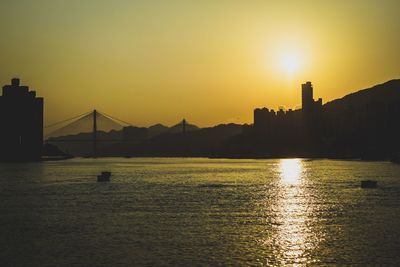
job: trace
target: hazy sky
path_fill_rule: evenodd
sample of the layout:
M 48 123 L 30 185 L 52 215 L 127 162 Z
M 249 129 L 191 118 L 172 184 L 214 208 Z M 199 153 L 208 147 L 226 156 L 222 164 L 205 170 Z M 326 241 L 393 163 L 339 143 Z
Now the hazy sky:
M 23 84 L 29 85 L 45 98 L 45 122 L 50 123 L 82 113 L 94 108 L 139 126 L 146 126 L 159 122 L 170 125 L 185 117 L 190 122 L 203 126 L 229 122 L 251 122 L 253 108 L 265 106 L 276 109 L 280 105 L 290 108 L 300 105 L 300 84 L 308 80 L 313 81 L 315 98 L 322 97 L 325 102 L 359 89 L 399 77 L 400 65 L 400 0 L 292 1 L 233 1 L 203 0 L 199 1 L 67 0 L 0 0 L 0 84 L 6 84 L 14 76 L 20 77 Z

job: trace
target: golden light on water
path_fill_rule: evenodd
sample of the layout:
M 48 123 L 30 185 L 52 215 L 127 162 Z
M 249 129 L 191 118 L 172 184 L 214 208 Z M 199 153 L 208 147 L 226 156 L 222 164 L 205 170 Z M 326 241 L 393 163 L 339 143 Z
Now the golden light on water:
M 299 183 L 301 179 L 302 167 L 302 163 L 300 159 L 282 159 L 280 162 L 279 169 L 282 180 L 284 184 L 297 184 Z
M 302 184 L 307 182 L 307 180 L 304 163 L 301 159 L 281 159 L 278 168 L 280 179 L 280 191 L 275 204 L 276 208 L 277 225 L 275 241 L 276 251 L 276 256 L 283 265 L 289 264 L 300 265 L 315 263 L 309 254 L 317 245 L 317 241 L 311 228 L 313 216 L 312 215 L 313 212 L 310 206 L 311 199 L 307 191 L 307 187 Z

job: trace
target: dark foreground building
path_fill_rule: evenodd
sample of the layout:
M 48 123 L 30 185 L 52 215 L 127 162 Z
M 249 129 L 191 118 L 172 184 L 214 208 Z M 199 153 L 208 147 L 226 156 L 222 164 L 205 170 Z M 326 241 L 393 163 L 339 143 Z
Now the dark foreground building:
M 21 86 L 19 79 L 15 78 L 11 80 L 11 85 L 7 85 L 3 86 L 2 96 L 0 96 L 0 123 L 1 127 L 0 134 L 0 161 L 36 161 L 41 159 L 43 140 L 43 98 L 36 97 L 36 91 L 29 91 L 29 86 Z

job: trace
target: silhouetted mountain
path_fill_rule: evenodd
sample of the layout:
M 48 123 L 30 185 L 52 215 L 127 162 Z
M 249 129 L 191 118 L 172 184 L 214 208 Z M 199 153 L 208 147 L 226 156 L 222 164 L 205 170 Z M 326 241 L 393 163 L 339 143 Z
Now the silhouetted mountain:
M 100 131 L 97 132 L 97 138 L 98 142 L 97 146 L 99 150 L 103 150 L 109 147 L 120 147 L 117 151 L 125 151 L 124 145 L 131 146 L 139 143 L 143 141 L 166 133 L 170 134 L 181 133 L 183 130 L 183 124 L 181 122 L 171 127 L 168 127 L 161 124 L 156 124 L 148 128 L 131 126 L 126 127 L 121 130 L 112 130 L 108 132 Z M 62 150 L 77 156 L 87 156 L 91 155 L 93 148 L 92 140 L 94 135 L 90 132 L 82 133 L 49 138 L 49 142 L 55 143 Z M 185 128 L 188 132 L 200 129 L 196 126 L 191 124 L 186 124 Z M 123 155 L 129 154 L 128 152 L 124 152 Z
M 326 103 L 323 108 L 324 131 L 323 135 L 326 147 L 325 150 L 331 154 L 339 156 L 371 158 L 380 157 L 390 157 L 390 154 L 400 151 L 400 144 L 399 140 L 400 132 L 400 80 L 392 80 L 385 83 L 347 95 L 345 97 Z
M 162 133 L 164 133 L 168 131 L 169 129 L 170 128 L 161 124 L 156 124 L 154 125 L 153 125 L 148 128 L 149 132 L 149 137 L 153 137 Z
M 71 141 L 76 140 L 83 141 L 81 140 L 86 140 L 91 141 L 93 137 L 93 135 L 90 131 L 89 133 L 82 133 L 71 135 L 62 136 L 49 138 L 49 141 L 66 140 Z M 118 130 L 112 130 L 108 132 L 101 131 L 97 131 L 97 137 L 99 141 L 112 140 L 122 140 L 122 130 L 116 131 Z
M 91 156 L 93 149 L 92 139 L 93 141 L 93 133 L 78 133 L 80 134 L 55 137 L 50 138 L 48 141 L 49 142 L 57 145 L 57 147 L 68 154 L 71 154 L 75 156 Z M 97 132 L 98 146 L 99 147 L 107 146 L 113 143 L 121 142 L 123 134 L 122 131 L 112 130 L 109 132 L 99 131 Z
M 323 105 L 326 111 L 331 111 L 335 109 L 340 109 L 344 110 L 348 108 L 363 109 L 367 108 L 369 106 L 374 105 L 388 104 L 390 105 L 398 103 L 400 100 L 400 79 L 396 79 L 371 87 L 372 88 L 363 89 L 353 93 L 347 95 L 342 98 L 331 101 Z
M 170 133 L 175 133 L 182 132 L 183 126 L 182 121 L 171 127 L 167 127 L 167 126 L 160 124 L 156 124 L 149 127 L 148 128 L 149 133 L 149 137 L 153 137 L 163 133 L 169 132 Z M 197 130 L 200 128 L 192 124 L 186 123 L 186 131 L 190 131 Z
M 223 124 L 213 127 L 200 129 L 195 126 L 191 128 L 192 130 L 184 133 L 180 131 L 176 133 L 171 132 L 167 132 L 135 144 L 129 143 L 124 143 L 116 144 L 106 147 L 99 152 L 100 155 L 105 156 L 116 156 L 120 155 L 129 156 L 212 156 L 220 153 L 225 140 L 228 140 L 230 137 L 238 135 L 242 132 L 242 125 L 234 124 Z

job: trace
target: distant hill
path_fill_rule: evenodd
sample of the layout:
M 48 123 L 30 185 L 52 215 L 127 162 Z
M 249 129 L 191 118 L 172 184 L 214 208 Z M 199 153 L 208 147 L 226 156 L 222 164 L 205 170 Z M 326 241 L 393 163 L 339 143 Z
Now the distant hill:
M 97 144 L 99 151 L 103 150 L 109 147 L 123 146 L 121 142 L 125 139 L 129 139 L 129 145 L 135 144 L 140 142 L 144 139 L 151 139 L 163 134 L 174 134 L 181 133 L 183 128 L 182 122 L 170 127 L 160 124 L 156 124 L 149 127 L 148 128 L 142 127 L 129 126 L 129 133 L 124 133 L 124 129 L 120 130 L 112 130 L 108 132 L 100 131 L 97 132 L 97 136 L 99 143 Z M 81 133 L 49 138 L 50 142 L 54 144 L 63 151 L 78 156 L 86 156 L 91 155 L 93 148 L 92 140 L 93 136 L 91 132 L 87 132 L 85 133 Z M 199 130 L 200 128 L 195 125 L 188 123 L 187 122 L 185 127 L 187 132 Z M 145 138 L 142 130 L 146 130 Z
M 350 108 L 359 109 L 363 109 L 369 106 L 369 107 L 373 108 L 372 105 L 391 105 L 399 103 L 400 99 L 400 79 L 396 79 L 365 89 L 349 94 L 339 99 L 328 102 L 324 105 L 324 109 L 329 112 L 335 109 L 340 109 L 344 110 Z
M 105 148 L 100 152 L 104 156 L 116 156 L 120 155 L 129 156 L 211 156 L 220 153 L 221 150 L 225 141 L 234 136 L 240 135 L 242 132 L 242 125 L 234 124 L 222 124 L 214 127 L 204 128 L 190 127 L 191 130 L 184 133 L 181 130 L 177 132 L 171 132 L 169 131 L 151 138 L 135 144 L 124 143 L 116 144 Z M 178 127 L 170 127 L 173 129 L 180 128 Z
M 149 136 L 152 137 L 153 137 L 162 133 L 164 133 L 168 131 L 169 129 L 170 128 L 161 124 L 156 124 L 149 127 L 148 128 L 149 132 Z
M 323 106 L 323 134 L 327 151 L 340 156 L 353 157 L 388 157 L 396 151 L 400 151 L 400 90 L 400 80 L 392 80 L 381 84 L 347 95 L 342 98 L 331 101 L 327 103 Z
M 183 126 L 182 121 L 170 127 L 160 124 L 156 124 L 149 127 L 148 128 L 149 132 L 149 136 L 152 137 L 156 136 L 160 134 L 168 132 L 171 133 L 177 133 L 182 132 Z M 200 128 L 195 125 L 188 123 L 186 123 L 186 131 L 192 131 L 200 129 Z

